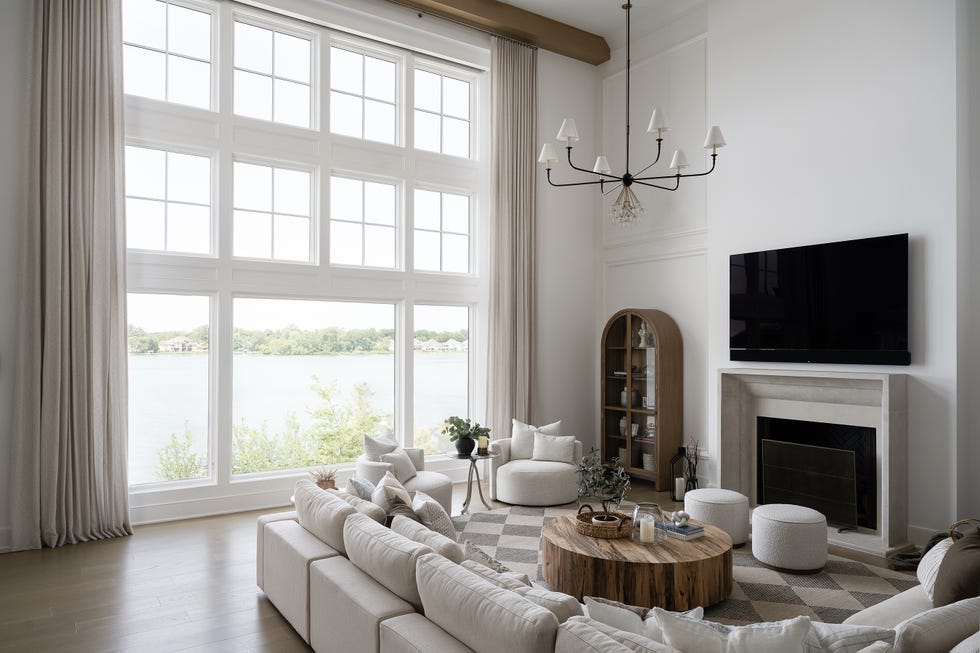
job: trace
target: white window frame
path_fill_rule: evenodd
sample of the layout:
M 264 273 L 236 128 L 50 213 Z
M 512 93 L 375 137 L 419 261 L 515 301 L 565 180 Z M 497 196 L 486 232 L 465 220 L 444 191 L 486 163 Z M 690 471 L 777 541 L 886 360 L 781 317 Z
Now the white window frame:
M 477 106 L 479 99 L 477 76 L 470 72 L 449 66 L 443 62 L 425 57 L 416 57 L 412 69 L 412 81 L 413 101 L 410 109 L 413 113 L 417 110 L 440 117 L 440 151 L 416 150 L 424 154 L 444 156 L 456 161 L 479 160 L 478 139 L 474 129 L 474 124 L 479 113 Z M 414 69 L 421 70 L 444 77 L 448 77 L 469 83 L 469 105 L 469 155 L 465 157 L 443 153 L 442 118 L 460 119 L 455 116 L 451 116 L 442 112 L 443 101 L 440 96 L 440 112 L 438 113 L 425 109 L 417 109 L 414 105 Z M 440 83 L 440 93 L 442 96 L 442 83 Z M 414 148 L 414 129 L 412 136 Z M 481 118 L 487 120 L 489 116 Z
M 135 96 L 125 96 L 127 144 L 212 156 L 212 252 L 210 256 L 152 251 L 127 252 L 128 292 L 205 295 L 210 296 L 209 457 L 213 471 L 208 479 L 140 485 L 129 488 L 133 522 L 138 523 L 284 505 L 297 478 L 307 475 L 302 469 L 231 476 L 233 298 L 250 297 L 394 303 L 395 307 L 395 433 L 410 445 L 414 418 L 414 304 L 468 306 L 470 318 L 468 367 L 470 416 L 484 422 L 486 325 L 488 303 L 489 163 L 484 155 L 489 145 L 488 100 L 488 53 L 469 43 L 454 49 L 447 35 L 434 40 L 413 35 L 420 47 L 444 43 L 456 63 L 468 60 L 459 54 L 479 53 L 471 69 L 462 64 L 442 64 L 456 76 L 471 75 L 471 158 L 416 151 L 412 146 L 412 89 L 405 76 L 417 65 L 435 66 L 439 60 L 398 48 L 392 40 L 381 44 L 336 31 L 335 17 L 317 2 L 301 3 L 316 25 L 231 3 L 214 3 L 212 71 L 216 93 L 213 112 Z M 306 30 L 316 33 L 313 84 L 316 128 L 307 129 L 233 114 L 233 26 L 244 17 L 270 24 L 277 31 Z M 233 164 L 235 160 L 289 168 L 308 167 L 315 170 L 312 193 L 313 263 L 237 258 L 233 256 Z M 331 134 L 329 130 L 329 48 L 336 40 L 348 49 L 353 41 L 371 56 L 397 55 L 399 94 L 398 129 L 404 142 L 395 145 Z M 330 265 L 329 257 L 329 178 L 333 174 L 397 184 L 396 269 Z M 408 191 L 418 186 L 470 196 L 470 274 L 415 271 L 410 235 L 413 231 L 413 204 Z M 433 456 L 426 468 L 445 471 L 455 480 L 465 480 L 467 467 L 442 456 Z M 341 482 L 353 471 L 353 463 L 339 468 Z M 380 33 L 391 32 L 385 21 L 372 18 Z
M 474 268 L 475 245 L 473 236 L 474 226 L 474 209 L 476 202 L 473 194 L 462 189 L 449 188 L 433 184 L 419 183 L 413 189 L 413 201 L 415 190 L 421 190 L 440 193 L 440 207 L 439 226 L 438 230 L 413 226 L 412 242 L 414 248 L 414 231 L 418 230 L 438 234 L 440 246 L 439 250 L 440 264 L 440 270 L 415 270 L 416 273 L 423 274 L 451 275 L 456 276 L 475 276 L 477 273 Z M 468 232 L 464 234 L 443 230 L 443 215 L 441 197 L 442 193 L 466 197 L 468 202 Z M 442 250 L 443 236 L 447 233 L 451 235 L 465 235 L 468 240 L 468 272 L 456 272 L 443 270 L 443 261 Z
M 353 97 L 362 99 L 362 135 L 357 137 L 331 132 L 333 137 L 392 146 L 405 146 L 405 125 L 407 121 L 405 115 L 405 54 L 378 44 L 367 47 L 360 41 L 344 35 L 332 34 L 326 45 L 326 49 L 336 48 L 390 62 L 396 65 L 395 84 L 395 100 L 391 103 L 364 95 L 363 82 L 361 95 L 341 90 L 335 91 Z M 389 144 L 364 137 L 365 108 L 367 100 L 375 101 L 393 105 L 395 110 L 395 135 L 394 142 Z M 329 103 L 329 95 L 335 90 L 330 86 L 329 69 L 324 72 L 327 82 L 324 95 Z M 326 114 L 324 124 L 324 131 L 331 131 L 329 112 Z M 364 71 L 362 64 L 362 76 Z

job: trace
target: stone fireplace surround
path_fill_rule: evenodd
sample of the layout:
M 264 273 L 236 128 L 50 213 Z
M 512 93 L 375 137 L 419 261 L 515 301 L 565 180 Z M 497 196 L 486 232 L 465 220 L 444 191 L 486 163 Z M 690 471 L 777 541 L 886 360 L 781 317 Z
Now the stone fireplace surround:
M 836 527 L 828 527 L 828 543 L 847 549 L 879 556 L 907 547 L 907 377 L 903 374 L 877 374 L 830 371 L 806 371 L 771 369 L 728 368 L 719 370 L 720 394 L 720 443 L 719 466 L 721 487 L 736 490 L 749 497 L 752 505 L 756 503 L 757 417 L 762 416 L 871 427 L 876 433 L 878 516 L 878 530 L 862 529 L 838 533 Z

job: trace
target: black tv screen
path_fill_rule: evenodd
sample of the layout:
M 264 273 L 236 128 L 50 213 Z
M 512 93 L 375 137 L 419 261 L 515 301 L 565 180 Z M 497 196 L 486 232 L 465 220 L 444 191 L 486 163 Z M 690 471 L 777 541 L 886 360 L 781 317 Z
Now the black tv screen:
M 908 233 L 879 237 L 739 254 L 730 256 L 730 360 L 751 361 L 909 365 L 911 360 L 908 341 Z

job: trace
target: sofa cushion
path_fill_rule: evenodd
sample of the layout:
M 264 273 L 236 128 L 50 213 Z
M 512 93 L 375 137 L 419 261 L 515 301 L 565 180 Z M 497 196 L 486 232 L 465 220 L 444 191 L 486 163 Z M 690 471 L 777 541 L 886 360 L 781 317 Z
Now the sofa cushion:
M 544 590 L 538 587 L 518 587 L 515 592 L 529 601 L 547 609 L 555 615 L 559 623 L 563 623 L 570 618 L 583 615 L 583 605 L 574 597 L 560 592 Z
M 916 570 L 916 575 L 929 601 L 932 602 L 934 597 L 934 590 L 940 566 L 948 550 L 953 544 L 953 540 L 949 537 L 937 543 L 923 555 Z
M 629 653 L 630 649 L 617 642 L 585 621 L 570 619 L 559 626 L 556 640 L 555 653 Z
M 365 456 L 368 460 L 376 462 L 381 462 L 381 456 L 394 451 L 399 447 L 398 443 L 392 439 L 386 438 L 377 438 L 364 434 L 363 437 L 363 447 Z
M 366 479 L 359 477 L 355 475 L 349 478 L 345 489 L 348 493 L 353 494 L 364 500 L 371 501 L 372 495 L 375 489 L 375 485 Z
M 347 552 L 344 543 L 344 524 L 348 517 L 357 513 L 356 509 L 345 501 L 316 486 L 314 482 L 308 479 L 302 479 L 296 482 L 294 498 L 299 524 L 327 544 L 346 556 Z
M 404 504 L 411 506 L 412 502 L 411 498 L 408 492 L 392 473 L 388 471 L 374 490 L 371 501 L 381 507 L 387 515 L 391 513 L 390 496 L 399 496 Z
M 403 484 L 412 478 L 418 473 L 415 465 L 405 450 L 400 447 L 391 452 L 380 455 L 381 461 L 392 465 L 393 472 L 398 481 Z
M 497 572 L 483 564 L 470 559 L 465 559 L 460 563 L 462 567 L 474 573 L 498 587 L 514 591 L 524 588 L 528 588 L 532 586 L 527 575 L 511 571 Z
M 932 609 L 932 605 L 920 584 L 856 613 L 844 620 L 844 624 L 858 624 L 893 629 L 900 623 L 913 616 Z
M 389 653 L 472 653 L 471 649 L 467 647 L 420 614 L 414 613 L 386 619 L 380 623 L 380 650 Z
M 587 608 L 589 617 L 617 629 L 639 634 L 658 642 L 664 642 L 662 630 L 659 622 L 652 614 L 652 608 L 630 605 L 599 597 L 584 597 L 584 602 Z M 703 619 L 704 609 L 699 606 L 691 610 L 676 613 L 697 620 Z
M 457 563 L 463 562 L 463 551 L 461 546 L 451 539 L 431 530 L 424 525 L 407 517 L 399 515 L 394 518 L 391 524 L 391 530 L 404 536 L 411 540 L 428 546 L 436 552 Z
M 810 629 L 804 642 L 804 652 L 809 653 L 856 653 L 880 641 L 892 645 L 895 640 L 895 631 L 890 629 L 849 624 L 838 624 L 818 622 L 811 622 Z
M 533 435 L 533 443 L 531 459 L 537 461 L 553 461 L 574 464 L 575 436 L 555 436 L 536 431 Z
M 674 648 L 663 643 L 646 637 L 640 634 L 614 628 L 597 620 L 581 616 L 570 618 L 570 621 L 577 621 L 586 623 L 635 653 L 681 653 Z
M 378 506 L 372 502 L 364 500 L 357 496 L 348 492 L 334 489 L 328 489 L 327 492 L 345 501 L 352 506 L 359 512 L 365 514 L 379 523 L 384 523 L 386 516 L 385 512 Z
M 803 650 L 803 642 L 810 628 L 810 618 L 803 616 L 781 621 L 755 624 L 737 627 L 692 619 L 654 607 L 654 616 L 659 622 L 664 634 L 664 639 L 667 644 L 682 651 L 697 651 L 701 653 L 783 653 L 787 651 Z
M 955 646 L 949 653 L 976 653 L 980 652 L 980 630 L 971 636 L 965 639 Z
M 457 533 L 454 525 L 449 515 L 440 503 L 424 492 L 418 491 L 414 495 L 412 506 L 420 522 L 428 528 L 455 542 L 457 538 Z
M 940 565 L 936 579 L 933 598 L 933 606 L 939 607 L 951 604 L 964 599 L 977 597 L 980 593 L 980 530 L 960 538 L 949 548 Z
M 348 518 L 344 528 L 344 539 L 350 561 L 394 594 L 411 604 L 418 611 L 422 606 L 416 582 L 415 568 L 417 558 L 433 552 L 431 548 L 411 540 L 386 528 L 364 515 L 356 514 Z
M 498 588 L 465 569 L 436 554 L 420 556 L 417 565 L 418 588 L 426 617 L 457 639 L 476 651 L 505 651 L 509 653 L 535 653 L 554 650 L 559 621 L 550 611 L 532 603 L 510 591 Z
M 535 432 L 540 432 L 547 435 L 560 435 L 561 421 L 539 427 L 523 423 L 516 419 L 512 419 L 512 435 L 510 447 L 510 459 L 530 459 L 533 453 L 534 435 Z
M 895 653 L 912 653 L 920 651 L 947 651 L 978 630 L 980 614 L 980 598 L 970 598 L 948 605 L 931 609 L 911 617 L 896 626 Z

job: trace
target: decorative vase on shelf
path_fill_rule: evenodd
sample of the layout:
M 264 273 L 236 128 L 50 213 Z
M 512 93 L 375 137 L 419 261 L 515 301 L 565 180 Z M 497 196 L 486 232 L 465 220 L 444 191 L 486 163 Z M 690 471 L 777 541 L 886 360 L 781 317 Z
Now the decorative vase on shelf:
M 627 423 L 627 419 L 625 416 L 620 419 L 619 424 L 619 432 L 621 436 L 625 436 L 626 434 Z
M 455 441 L 455 446 L 458 454 L 462 457 L 467 457 L 471 455 L 476 444 L 475 440 L 471 438 L 460 438 Z

